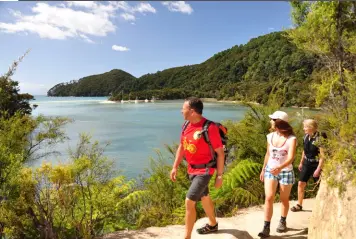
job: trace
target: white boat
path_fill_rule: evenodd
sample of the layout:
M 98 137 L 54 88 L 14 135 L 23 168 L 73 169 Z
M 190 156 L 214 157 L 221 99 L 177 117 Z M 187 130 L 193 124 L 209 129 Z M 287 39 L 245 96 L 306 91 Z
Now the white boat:
M 138 98 L 137 100 L 137 96 L 134 102 L 135 104 L 139 103 Z
M 150 101 L 147 99 L 145 99 L 145 103 L 148 103 Z
M 123 89 L 121 92 L 121 99 L 122 97 L 121 103 L 124 103 L 123 96 Z

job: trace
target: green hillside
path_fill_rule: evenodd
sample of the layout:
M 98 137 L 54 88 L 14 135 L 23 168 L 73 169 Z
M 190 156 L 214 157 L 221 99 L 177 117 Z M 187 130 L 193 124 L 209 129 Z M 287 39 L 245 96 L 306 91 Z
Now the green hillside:
M 310 88 L 312 80 L 311 75 L 318 66 L 316 57 L 305 53 L 298 49 L 285 37 L 283 32 L 275 32 L 250 40 L 247 44 L 236 46 L 216 54 L 201 64 L 190 65 L 168 69 L 151 74 L 147 74 L 137 78 L 121 70 L 114 70 L 102 74 L 85 77 L 76 82 L 58 84 L 48 91 L 48 96 L 108 96 L 112 94 L 111 99 L 116 100 L 126 99 L 130 96 L 131 100 L 137 97 L 141 99 L 154 97 L 162 99 L 180 99 L 192 95 L 200 97 L 236 100 L 247 100 L 265 103 L 273 87 L 285 88 L 285 100 L 284 105 L 313 106 L 314 98 Z

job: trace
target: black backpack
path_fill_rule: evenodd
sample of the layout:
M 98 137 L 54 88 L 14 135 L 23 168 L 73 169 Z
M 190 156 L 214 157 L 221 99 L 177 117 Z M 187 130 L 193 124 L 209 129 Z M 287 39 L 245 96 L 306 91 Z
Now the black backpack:
M 208 143 L 211 152 L 213 157 L 207 164 L 197 164 L 191 165 L 191 167 L 196 169 L 201 168 L 217 168 L 217 154 L 214 150 L 211 144 L 208 134 L 208 129 L 211 123 L 215 124 L 219 128 L 219 132 L 223 146 L 225 158 L 224 156 L 224 164 L 226 165 L 227 160 L 228 158 L 229 150 L 227 147 L 227 139 L 228 141 L 227 132 L 227 128 L 223 125 L 219 123 L 208 120 L 206 120 L 203 126 L 203 128 L 201 132 L 206 143 Z M 182 134 L 183 134 L 189 123 L 189 121 L 186 121 L 183 126 L 182 129 Z

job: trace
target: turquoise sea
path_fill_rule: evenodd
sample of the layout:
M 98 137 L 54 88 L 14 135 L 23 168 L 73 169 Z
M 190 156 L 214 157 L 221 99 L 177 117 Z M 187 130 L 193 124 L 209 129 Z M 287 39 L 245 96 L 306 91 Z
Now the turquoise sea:
M 55 164 L 61 161 L 66 162 L 69 147 L 74 148 L 78 142 L 79 134 L 85 132 L 91 134 L 94 140 L 97 140 L 104 145 L 105 142 L 111 142 L 105 151 L 105 155 L 114 159 L 116 168 L 122 171 L 124 175 L 130 178 L 134 178 L 143 173 L 145 168 L 149 167 L 149 157 L 156 157 L 155 149 L 164 149 L 164 145 L 179 142 L 181 127 L 184 122 L 180 111 L 184 100 L 174 101 L 157 101 L 154 103 L 114 103 L 107 101 L 107 97 L 57 97 L 35 96 L 36 100 L 30 103 L 39 105 L 33 112 L 33 115 L 60 116 L 71 118 L 75 121 L 65 126 L 65 131 L 70 139 L 64 143 L 56 146 L 55 149 L 62 153 L 60 156 L 52 156 L 34 162 L 34 166 L 40 165 L 43 160 L 49 161 Z M 211 120 L 218 121 L 229 119 L 234 120 L 241 120 L 246 109 L 245 107 L 233 104 L 213 103 L 205 103 L 203 115 Z M 51 149 L 43 149 L 43 151 L 48 151 Z

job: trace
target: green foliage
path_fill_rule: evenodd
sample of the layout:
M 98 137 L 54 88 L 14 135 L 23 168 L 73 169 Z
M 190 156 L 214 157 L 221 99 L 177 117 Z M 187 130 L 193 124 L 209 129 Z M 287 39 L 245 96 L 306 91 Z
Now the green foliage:
M 211 98 L 253 101 L 260 103 L 267 103 L 268 95 L 279 81 L 283 81 L 278 87 L 285 87 L 285 97 L 283 105 L 313 106 L 313 95 L 310 90 L 311 80 L 310 76 L 314 70 L 318 68 L 316 57 L 297 49 L 280 31 L 252 39 L 245 45 L 236 46 L 216 54 L 206 61 L 200 64 L 172 68 L 135 78 L 127 73 L 118 70 L 114 70 L 103 74 L 85 77 L 76 82 L 64 83 L 55 86 L 48 92 L 48 96 L 108 96 L 112 93 L 111 100 L 146 99 L 156 98 L 163 99 L 181 99 L 193 95 L 203 98 Z
M 355 70 L 356 16 L 356 2 L 351 2 L 334 1 L 332 2 L 315 2 L 311 3 L 309 12 L 307 12 L 305 17 L 298 28 L 288 31 L 288 35 L 298 48 L 317 54 L 327 67 L 320 73 L 315 75 L 318 79 L 315 84 L 317 104 L 321 106 L 325 111 L 320 121 L 328 135 L 327 143 L 325 147 L 327 151 L 327 158 L 323 172 L 324 177 L 331 186 L 339 187 L 341 193 L 345 184 L 351 181 L 356 181 L 355 168 L 355 140 L 356 136 L 354 115 L 356 107 L 354 94 L 355 90 Z
M 250 159 L 256 162 L 263 163 L 264 156 L 266 152 L 266 136 L 269 132 L 270 124 L 269 114 L 273 113 L 274 108 L 260 106 L 248 104 L 249 110 L 245 113 L 245 117 L 241 121 L 237 123 L 230 121 L 225 122 L 227 128 L 229 129 L 228 134 L 229 141 L 228 142 L 229 146 L 234 148 L 235 155 L 234 156 L 238 159 Z
M 143 186 L 145 190 L 145 199 L 138 202 L 139 207 L 138 210 L 136 227 L 146 227 L 154 225 L 161 226 L 172 224 L 181 224 L 184 220 L 184 215 L 185 211 L 184 206 L 186 192 L 189 187 L 189 183 L 186 170 L 186 166 L 184 163 L 179 166 L 178 170 L 177 179 L 174 183 L 170 180 L 169 175 L 171 169 L 171 165 L 174 159 L 174 155 L 178 145 L 168 146 L 165 147 L 170 154 L 168 159 L 159 151 L 157 151 L 157 159 L 150 159 L 150 167 L 146 172 L 145 178 L 143 182 Z M 132 213 L 132 206 L 131 208 L 130 207 Z
M 292 19 L 294 23 L 297 27 L 301 26 L 305 21 L 307 15 L 310 10 L 310 4 L 309 2 L 305 2 L 294 0 L 292 1 L 291 2 L 292 9 L 291 16 L 292 14 Z
M 35 98 L 31 95 L 26 93 L 21 95 L 19 87 L 19 82 L 11 80 L 11 78 L 15 72 L 18 65 L 23 59 L 28 52 L 28 50 L 25 54 L 12 64 L 7 73 L 0 77 L 0 117 L 5 117 L 3 116 L 9 117 L 13 116 L 16 112 L 23 114 L 31 114 L 32 109 L 29 103 L 30 99 L 31 100 Z
M 338 56 L 338 54 L 345 54 L 345 58 L 352 57 L 346 53 L 351 53 L 355 42 L 354 28 L 355 18 L 355 14 L 353 9 L 355 4 L 352 2 L 345 2 L 333 1 L 331 2 L 315 2 L 310 5 L 310 11 L 306 13 L 306 16 L 300 26 L 287 32 L 289 36 L 296 45 L 298 47 L 322 56 L 329 56 L 330 65 Z M 338 51 L 340 39 L 343 41 L 343 52 Z M 337 64 L 337 61 L 332 63 Z
M 346 72 L 345 77 L 345 85 L 347 86 L 348 92 L 344 93 L 348 100 L 348 109 L 338 110 L 339 114 L 337 116 L 334 111 L 333 114 L 328 114 L 321 120 L 328 134 L 328 139 L 326 143 L 327 155 L 327 160 L 323 169 L 327 181 L 329 185 L 337 187 L 343 192 L 345 184 L 351 181 L 351 182 L 356 183 L 356 145 L 355 141 L 356 135 L 356 98 L 354 93 L 356 89 L 356 73 Z
M 72 120 L 64 117 L 46 117 L 41 115 L 35 118 L 32 118 L 34 125 L 31 134 L 28 135 L 27 140 L 26 150 L 24 156 L 25 162 L 37 160 L 52 155 L 58 155 L 60 152 L 55 151 L 53 147 L 58 143 L 62 143 L 69 138 L 65 134 L 63 126 L 68 123 L 72 122 Z M 50 149 L 47 153 L 39 153 L 41 148 L 46 147 Z
M 92 238 L 105 232 L 113 230 L 120 216 L 115 209 L 121 200 L 125 200 L 132 187 L 132 183 L 121 176 L 117 177 L 113 169 L 113 162 L 102 156 L 103 150 L 97 142 L 91 143 L 89 136 L 82 135 L 77 148 L 72 155 L 72 160 L 70 164 L 54 166 L 45 162 L 41 167 L 34 170 L 25 168 L 15 180 L 16 186 L 13 197 L 1 204 L 0 212 L 4 215 L 5 233 L 9 236 L 15 238 Z
M 25 148 L 27 143 L 27 137 L 32 131 L 34 129 L 32 120 L 27 116 L 23 116 L 16 114 L 10 118 L 4 117 L 4 116 L 0 118 L 0 196 L 5 197 L 9 195 L 12 190 L 10 183 L 11 180 L 16 177 L 17 174 L 21 168 L 24 161 L 23 157 Z
M 242 160 L 234 167 L 226 173 L 225 172 L 223 186 L 217 190 L 213 187 L 214 181 L 213 179 L 210 186 L 211 190 L 211 196 L 215 202 L 216 209 L 223 214 L 229 214 L 233 208 L 238 207 L 245 207 L 256 204 L 261 203 L 261 198 L 259 198 L 260 191 L 255 192 L 248 189 L 250 188 L 245 189 L 244 187 L 248 182 L 257 178 L 261 171 L 262 164 L 254 162 L 250 160 Z M 263 193 L 263 187 L 262 190 Z
M 118 92 L 122 90 L 131 91 L 136 83 L 136 78 L 128 73 L 121 70 L 114 69 L 109 72 L 103 74 L 95 75 L 84 77 L 78 80 L 79 81 L 74 80 L 70 82 L 57 84 L 48 91 L 48 96 L 108 96 L 115 92 Z
M 11 188 L 8 183 L 11 177 L 15 177 L 24 164 L 51 154 L 56 152 L 54 151 L 50 151 L 45 154 L 38 154 L 39 149 L 62 141 L 66 138 L 61 127 L 69 121 L 67 119 L 58 117 L 54 118 L 48 118 L 41 116 L 34 118 L 17 112 L 12 117 L 8 117 L 6 113 L 0 118 L 0 168 L 0 196 L 6 196 L 11 192 Z

